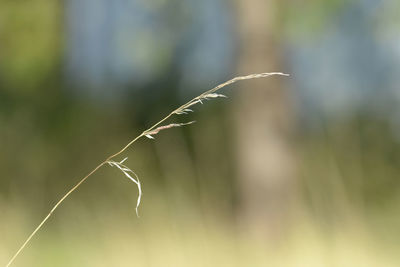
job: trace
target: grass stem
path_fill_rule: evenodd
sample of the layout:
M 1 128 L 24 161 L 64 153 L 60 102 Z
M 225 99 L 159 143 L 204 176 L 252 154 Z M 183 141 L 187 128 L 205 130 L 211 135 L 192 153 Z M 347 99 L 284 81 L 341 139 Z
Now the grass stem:
M 187 111 L 192 111 L 188 108 L 199 103 L 203 103 L 202 101 L 208 100 L 209 98 L 222 97 L 224 95 L 216 94 L 214 93 L 224 87 L 234 83 L 238 81 L 251 79 L 262 78 L 275 75 L 288 76 L 288 74 L 277 72 L 273 72 L 271 73 L 267 73 L 253 74 L 245 76 L 239 76 L 225 82 L 203 93 L 177 108 L 152 126 L 133 139 L 118 152 L 108 157 L 84 177 L 63 196 L 53 207 L 50 211 L 41 222 L 29 236 L 26 240 L 18 250 L 9 261 L 5 267 L 9 267 L 26 246 L 47 221 L 62 202 L 93 174 L 104 165 L 109 162 L 115 157 L 121 154 L 127 149 L 134 143 L 141 138 L 159 132 L 157 131 L 153 131 L 161 128 L 155 128 L 164 122 L 174 115 L 186 114 Z M 169 128 L 168 126 L 163 128 Z

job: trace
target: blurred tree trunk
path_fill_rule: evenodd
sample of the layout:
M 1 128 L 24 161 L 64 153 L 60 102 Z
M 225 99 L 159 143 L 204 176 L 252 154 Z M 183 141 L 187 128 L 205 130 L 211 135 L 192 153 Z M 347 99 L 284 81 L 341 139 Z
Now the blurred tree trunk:
M 269 78 L 248 81 L 242 84 L 243 88 L 239 90 L 236 105 L 236 125 L 238 134 L 237 145 L 237 156 L 239 179 L 240 204 L 239 218 L 244 227 L 259 236 L 275 236 L 280 234 L 284 224 L 288 221 L 289 210 L 293 198 L 294 168 L 290 144 L 291 120 L 290 101 L 282 83 L 289 78 L 277 76 Z M 246 74 L 263 72 L 284 71 L 281 64 L 281 53 L 278 41 L 279 30 L 277 24 L 278 0 L 237 0 L 237 12 L 241 42 L 238 70 L 239 74 Z

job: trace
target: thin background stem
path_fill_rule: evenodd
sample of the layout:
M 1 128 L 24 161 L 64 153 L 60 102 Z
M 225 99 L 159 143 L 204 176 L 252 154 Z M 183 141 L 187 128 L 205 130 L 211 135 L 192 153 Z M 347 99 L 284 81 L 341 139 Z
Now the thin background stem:
M 93 174 L 110 160 L 124 152 L 128 148 L 139 139 L 149 133 L 172 116 L 175 114 L 183 114 L 179 113 L 190 107 L 198 103 L 202 103 L 202 100 L 207 99 L 207 95 L 211 94 L 219 90 L 224 87 L 234 83 L 241 80 L 247 80 L 251 79 L 262 78 L 274 75 L 288 76 L 290 75 L 278 72 L 268 73 L 252 74 L 245 76 L 239 76 L 225 82 L 203 93 L 186 103 L 174 110 L 165 117 L 143 132 L 135 138 L 130 141 L 126 146 L 116 153 L 108 157 L 84 177 L 74 186 L 57 202 L 46 216 L 30 235 L 6 265 L 8 267 L 12 264 L 15 259 L 41 228 L 63 201 L 73 192 L 85 181 Z

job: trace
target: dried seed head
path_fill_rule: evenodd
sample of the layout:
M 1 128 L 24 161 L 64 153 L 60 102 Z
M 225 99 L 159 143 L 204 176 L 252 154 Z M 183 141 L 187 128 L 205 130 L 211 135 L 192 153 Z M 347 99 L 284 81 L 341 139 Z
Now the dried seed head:
M 222 94 L 214 93 L 208 93 L 210 94 L 206 94 L 204 97 L 204 99 L 212 98 L 216 98 L 221 97 L 226 98 L 228 97 Z
M 192 122 L 182 123 L 172 123 L 167 125 L 156 127 L 158 128 L 148 131 L 147 130 L 144 134 L 147 138 L 152 139 L 154 139 L 153 135 L 155 135 L 159 133 L 160 131 L 176 127 L 180 127 L 194 123 L 196 121 L 190 121 Z

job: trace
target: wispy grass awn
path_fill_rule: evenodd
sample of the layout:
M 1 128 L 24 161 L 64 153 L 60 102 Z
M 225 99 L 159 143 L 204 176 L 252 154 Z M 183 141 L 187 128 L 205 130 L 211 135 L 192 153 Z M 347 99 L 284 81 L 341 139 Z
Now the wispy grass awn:
M 119 162 L 111 160 L 122 153 L 140 138 L 145 137 L 150 139 L 154 139 L 154 135 L 158 134 L 160 131 L 175 127 L 181 127 L 195 122 L 181 123 L 172 123 L 164 125 L 160 125 L 174 115 L 182 115 L 193 111 L 191 107 L 206 100 L 225 96 L 215 92 L 222 88 L 241 80 L 246 80 L 266 77 L 275 75 L 288 76 L 288 74 L 277 72 L 269 73 L 252 74 L 245 76 L 239 76 L 225 82 L 201 94 L 174 110 L 162 119 L 133 139 L 118 152 L 108 157 L 85 176 L 62 197 L 53 207 L 41 222 L 29 236 L 10 260 L 5 267 L 9 267 L 33 237 L 65 199 L 73 192 L 88 178 L 98 170 L 98 169 L 107 164 L 116 167 L 123 172 L 123 174 L 137 185 L 139 193 L 136 206 L 136 212 L 138 216 L 138 209 L 140 204 L 142 193 L 142 188 L 138 176 L 133 171 L 123 164 L 127 158 Z

